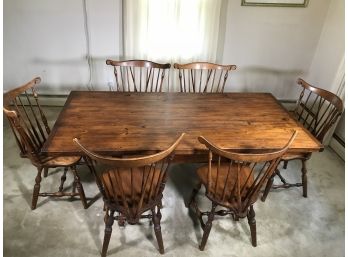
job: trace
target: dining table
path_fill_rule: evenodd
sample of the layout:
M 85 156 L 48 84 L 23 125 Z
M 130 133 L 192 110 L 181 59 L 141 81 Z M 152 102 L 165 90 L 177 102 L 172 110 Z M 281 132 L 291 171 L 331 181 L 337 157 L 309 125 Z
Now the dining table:
M 174 162 L 200 162 L 207 161 L 207 149 L 198 141 L 198 137 L 202 136 L 223 149 L 228 150 L 242 152 L 272 151 L 284 147 L 295 129 L 298 133 L 288 152 L 292 153 L 310 153 L 324 150 L 323 145 L 291 115 L 271 93 L 172 93 L 166 92 L 156 93 L 97 91 L 71 91 L 63 108 L 57 119 L 49 136 L 41 151 L 49 156 L 61 156 L 84 155 L 72 141 L 75 137 L 89 150 L 99 154 L 117 157 L 136 155 L 145 155 L 167 149 L 182 132 L 186 133 L 185 137 L 176 149 Z

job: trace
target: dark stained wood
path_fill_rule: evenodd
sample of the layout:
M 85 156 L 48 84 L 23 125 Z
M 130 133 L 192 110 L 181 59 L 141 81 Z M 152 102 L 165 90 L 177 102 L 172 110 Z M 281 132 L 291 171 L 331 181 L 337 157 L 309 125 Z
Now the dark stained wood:
M 309 84 L 303 80 L 299 78 L 298 83 L 302 88 L 302 90 L 295 109 L 293 112 L 294 117 L 302 124 L 321 142 L 328 131 L 332 127 L 343 112 L 343 102 L 339 97 L 332 93 L 323 89 L 318 88 Z
M 101 185 L 98 185 L 103 196 L 104 204 L 106 208 L 105 221 L 105 230 L 104 241 L 102 251 L 102 256 L 106 256 L 107 251 L 112 231 L 112 227 L 114 220 L 118 220 L 120 225 L 124 226 L 125 222 L 133 225 L 138 223 L 141 218 L 152 218 L 155 233 L 159 247 L 159 252 L 163 255 L 164 249 L 160 224 L 161 216 L 160 209 L 162 205 L 163 192 L 167 178 L 167 171 L 174 154 L 175 149 L 184 137 L 184 133 L 169 147 L 163 151 L 149 156 L 120 158 L 99 155 L 90 151 L 83 146 L 83 140 L 74 139 L 75 144 L 90 158 L 89 163 L 95 162 L 103 165 L 103 169 L 99 174 L 95 173 L 97 181 L 101 181 Z M 142 215 L 142 213 L 152 211 L 150 215 Z M 114 217 L 115 211 L 121 214 Z
M 80 155 L 81 151 L 71 142 L 75 137 L 81 140 L 87 148 L 96 153 L 114 156 L 119 156 L 138 153 L 142 154 L 161 151 L 171 144 L 171 140 L 183 132 L 187 133 L 185 137 L 177 148 L 175 160 L 194 161 L 197 156 L 200 160 L 206 152 L 205 147 L 198 142 L 197 138 L 202 134 L 224 149 L 234 150 L 281 149 L 288 140 L 289 131 L 298 130 L 298 135 L 289 151 L 294 153 L 320 151 L 323 147 L 303 126 L 296 122 L 271 94 L 265 93 L 219 93 L 213 94 L 167 93 L 150 93 L 98 92 L 72 91 L 49 137 L 42 150 L 49 155 Z
M 330 92 L 311 85 L 302 79 L 300 78 L 297 82 L 301 88 L 301 92 L 295 108 L 291 113 L 292 117 L 300 123 L 320 142 L 322 142 L 329 129 L 335 124 L 337 120 L 343 112 L 343 101 L 337 96 Z M 283 169 L 287 168 L 288 161 L 293 160 L 300 160 L 302 165 L 301 171 L 302 175 L 302 179 L 301 183 L 289 183 L 281 174 L 279 170 L 271 177 L 269 181 L 262 197 L 262 201 L 265 201 L 271 188 L 276 189 L 280 188 L 303 187 L 303 196 L 307 197 L 308 193 L 306 161 L 310 159 L 312 153 L 304 152 L 300 152 L 296 154 L 290 153 L 283 157 L 284 164 Z M 282 184 L 278 185 L 273 185 L 273 179 L 276 174 L 281 180 Z
M 39 103 L 39 98 L 35 87 L 42 81 L 38 76 L 24 85 L 9 91 L 4 94 L 4 105 L 3 110 L 5 115 L 8 119 L 20 151 L 20 156 L 24 158 L 29 158 L 32 164 L 37 167 L 38 172 L 36 177 L 33 191 L 32 204 L 31 208 L 35 209 L 37 205 L 38 197 L 55 196 L 55 197 L 70 196 L 80 196 L 84 208 L 88 208 L 83 188 L 76 170 L 76 165 L 80 162 L 81 156 L 60 156 L 54 157 L 45 155 L 41 151 L 42 147 L 51 131 L 48 125 L 46 117 Z M 64 172 L 61 178 L 61 182 L 58 191 L 53 193 L 48 193 L 40 192 L 40 185 L 42 178 L 42 172 L 44 169 L 44 177 L 48 176 L 48 168 L 64 167 Z M 73 193 L 63 192 L 63 186 L 66 179 L 66 174 L 69 167 L 74 175 L 74 183 L 77 187 L 79 193 L 71 192 Z
M 115 91 L 132 92 L 162 92 L 165 78 L 166 72 L 172 66 L 168 63 L 162 64 L 144 60 L 134 60 L 120 61 L 106 60 L 106 64 L 114 67 L 114 71 L 116 88 L 111 89 Z
M 236 221 L 247 216 L 251 231 L 252 245 L 257 246 L 255 213 L 253 209 L 253 204 L 257 201 L 260 191 L 276 169 L 282 157 L 286 152 L 298 133 L 296 131 L 289 135 L 290 139 L 286 145 L 280 150 L 272 152 L 265 150 L 265 153 L 250 154 L 250 153 L 231 152 L 221 149 L 209 140 L 203 137 L 199 137 L 199 141 L 209 149 L 208 160 L 208 164 L 197 169 L 197 174 L 200 181 L 198 186 L 194 189 L 188 207 L 191 207 L 198 218 L 201 224 L 203 231 L 203 236 L 199 249 L 203 251 L 205 247 L 212 225 L 215 215 L 220 215 L 224 216 L 230 213 Z M 205 194 L 212 203 L 212 207 L 210 211 L 202 212 L 199 208 L 195 200 L 199 187 L 203 184 L 206 190 Z M 219 206 L 225 208 L 225 211 L 220 210 L 216 212 L 215 209 Z M 208 219 L 205 224 L 202 217 L 206 215 Z
M 192 62 L 194 63 L 182 64 L 175 63 L 173 68 L 178 69 L 178 73 L 180 85 L 180 92 L 208 93 L 215 93 L 224 92 L 226 81 L 228 77 L 229 72 L 236 69 L 236 65 L 222 65 L 204 62 Z

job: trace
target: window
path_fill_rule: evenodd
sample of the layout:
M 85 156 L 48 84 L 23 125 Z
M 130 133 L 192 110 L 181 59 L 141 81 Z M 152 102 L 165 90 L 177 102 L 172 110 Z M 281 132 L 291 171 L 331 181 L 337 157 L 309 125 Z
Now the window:
M 221 0 L 126 0 L 124 4 L 124 54 L 126 59 L 145 59 L 160 62 L 179 62 L 206 61 L 215 62 L 216 57 L 220 20 Z

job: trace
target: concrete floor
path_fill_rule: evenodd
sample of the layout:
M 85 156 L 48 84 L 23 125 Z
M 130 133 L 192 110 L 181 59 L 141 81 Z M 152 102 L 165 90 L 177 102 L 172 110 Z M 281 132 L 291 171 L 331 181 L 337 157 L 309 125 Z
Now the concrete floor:
M 199 251 L 198 246 L 202 236 L 202 231 L 194 222 L 184 205 L 184 201 L 188 199 L 196 179 L 194 172 L 194 165 L 174 165 L 170 170 L 168 183 L 164 192 L 162 230 L 165 248 L 165 256 L 259 256 L 298 256 L 344 256 L 344 162 L 329 147 L 322 153 L 315 153 L 308 163 L 309 177 L 309 198 L 305 199 L 301 194 L 301 187 L 271 192 L 265 203 L 258 201 L 255 206 L 257 226 L 258 247 L 251 247 L 249 227 L 246 218 L 236 223 L 228 216 L 219 218 L 213 222 L 213 227 L 204 252 Z M 28 160 L 19 158 L 18 150 L 11 132 L 5 120 L 4 125 L 4 168 L 3 172 L 4 186 L 4 209 L 3 214 L 4 256 L 65 256 L 100 256 L 104 229 L 102 204 L 102 199 L 98 198 L 98 190 L 91 175 L 86 168 L 80 167 L 80 172 L 87 197 L 96 200 L 87 210 L 83 209 L 80 201 L 48 198 L 39 198 L 38 208 L 31 212 L 30 205 L 36 170 Z M 124 228 L 119 228 L 115 222 L 108 252 L 108 256 L 159 256 L 152 225 L 144 219 L 139 226 L 128 225 Z M 43 179 L 41 186 L 43 190 L 56 190 L 59 184 L 61 171 L 52 169 L 47 178 Z M 290 162 L 286 174 L 290 178 L 299 179 L 300 162 Z M 50 120 L 55 120 L 60 108 L 52 108 L 47 109 Z M 71 190 L 72 175 L 65 181 Z M 203 199 L 202 205 L 208 205 Z M 204 197 L 203 190 L 200 196 Z

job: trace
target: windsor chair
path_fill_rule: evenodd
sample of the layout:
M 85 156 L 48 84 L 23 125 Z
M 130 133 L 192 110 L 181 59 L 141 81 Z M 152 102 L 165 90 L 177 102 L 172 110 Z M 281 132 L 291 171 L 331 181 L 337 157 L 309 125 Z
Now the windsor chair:
M 228 77 L 229 71 L 236 69 L 236 65 L 222 65 L 204 62 L 193 62 L 195 63 L 181 64 L 175 63 L 173 68 L 178 69 L 180 88 L 180 92 L 206 93 L 219 93 L 224 92 L 226 81 Z
M 98 186 L 103 196 L 104 203 L 106 208 L 105 220 L 105 232 L 101 256 L 106 256 L 107 251 L 112 231 L 113 220 L 117 220 L 120 226 L 124 226 L 125 222 L 132 225 L 137 224 L 141 218 L 148 218 L 152 219 L 154 226 L 154 230 L 158 244 L 160 253 L 164 254 L 164 249 L 160 225 L 161 217 L 160 207 L 167 176 L 167 172 L 170 162 L 174 156 L 174 151 L 184 136 L 184 132 L 169 148 L 158 153 L 149 156 L 129 158 L 115 158 L 102 156 L 92 152 L 87 149 L 75 138 L 73 141 L 88 157 L 89 164 L 94 166 L 95 162 L 102 165 L 106 168 L 98 172 L 94 169 L 96 175 Z M 142 214 L 149 211 L 152 213 L 146 215 Z M 115 216 L 115 212 L 121 213 Z
M 31 209 L 36 209 L 39 196 L 45 197 L 50 196 L 57 197 L 68 196 L 72 197 L 76 196 L 80 196 L 84 208 L 88 208 L 82 184 L 76 168 L 81 158 L 80 156 L 72 156 L 50 157 L 40 151 L 46 141 L 51 131 L 44 113 L 39 103 L 39 98 L 35 87 L 42 81 L 38 76 L 24 85 L 4 93 L 4 102 L 3 111 L 8 120 L 18 146 L 20 150 L 20 156 L 23 158 L 28 158 L 37 169 L 37 177 L 36 175 L 32 199 Z M 44 171 L 44 177 L 47 177 L 49 168 L 64 167 L 64 171 L 60 183 L 58 191 L 51 193 L 40 192 L 40 185 L 42 178 L 42 171 Z M 71 193 L 62 191 L 66 179 L 66 175 L 69 167 L 74 176 L 73 189 Z M 75 192 L 77 187 L 78 194 Z
M 300 78 L 297 82 L 301 88 L 301 92 L 295 108 L 291 113 L 294 119 L 298 121 L 306 129 L 319 141 L 322 143 L 326 134 L 335 123 L 342 113 L 343 111 L 343 101 L 337 96 L 330 92 L 311 85 L 302 79 Z M 283 167 L 285 170 L 287 167 L 288 161 L 295 160 L 300 160 L 302 164 L 301 174 L 302 172 L 302 181 L 299 183 L 288 183 L 285 178 L 281 174 L 278 168 L 268 182 L 261 200 L 265 201 L 271 188 L 276 189 L 280 188 L 303 187 L 303 197 L 307 197 L 308 193 L 307 171 L 306 162 L 311 157 L 311 153 L 296 153 L 294 154 L 287 154 L 282 157 Z M 282 183 L 278 185 L 273 185 L 274 178 L 275 174 L 279 177 Z
M 225 151 L 201 136 L 197 139 L 208 148 L 208 164 L 198 168 L 196 172 L 200 181 L 193 191 L 189 202 L 188 207 L 193 209 L 199 220 L 203 231 L 203 236 L 199 248 L 202 252 L 207 242 L 215 215 L 224 216 L 230 214 L 236 220 L 247 217 L 251 232 L 252 244 L 255 248 L 257 246 L 255 213 L 252 205 L 257 201 L 260 190 L 274 172 L 281 158 L 286 152 L 296 136 L 297 132 L 295 131 L 288 142 L 282 149 L 275 151 L 266 151 L 254 153 L 246 153 Z M 202 212 L 199 208 L 195 198 L 203 183 L 206 197 L 213 203 L 210 211 Z M 223 209 L 216 211 L 217 206 L 223 207 Z M 207 216 L 207 220 L 205 223 L 202 216 Z
M 162 92 L 163 88 L 163 84 L 165 79 L 166 72 L 171 66 L 169 63 L 165 64 L 161 64 L 149 61 L 143 60 L 135 60 L 119 61 L 107 60 L 106 64 L 114 67 L 114 72 L 116 84 L 116 88 L 112 89 L 115 91 L 134 92 Z

